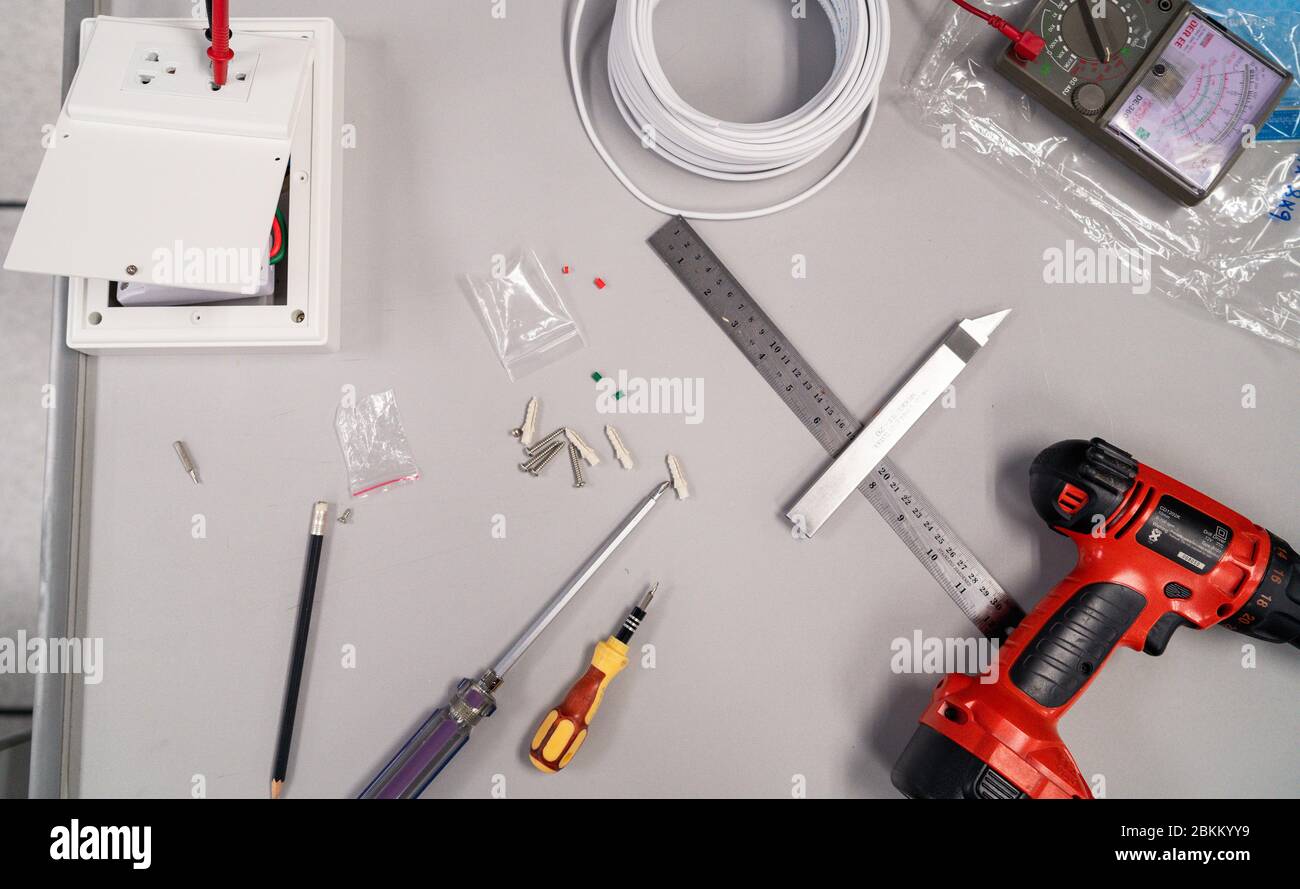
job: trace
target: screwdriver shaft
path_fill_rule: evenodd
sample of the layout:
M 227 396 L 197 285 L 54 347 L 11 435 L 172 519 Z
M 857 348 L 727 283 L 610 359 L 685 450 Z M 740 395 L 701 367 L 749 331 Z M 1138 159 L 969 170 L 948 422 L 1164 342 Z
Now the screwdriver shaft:
M 567 586 L 556 595 L 543 611 L 506 652 L 491 670 L 501 680 L 519 658 L 635 528 L 655 505 L 663 494 L 670 486 L 670 482 L 662 482 L 607 540 L 603 546 L 584 565 Z

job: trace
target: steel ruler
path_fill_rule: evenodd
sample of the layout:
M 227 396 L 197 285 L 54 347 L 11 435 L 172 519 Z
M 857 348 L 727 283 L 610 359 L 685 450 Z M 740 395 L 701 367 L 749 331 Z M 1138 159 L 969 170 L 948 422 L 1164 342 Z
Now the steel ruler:
M 739 282 L 684 219 L 677 216 L 650 237 L 649 244 L 828 453 L 836 457 L 863 426 L 828 387 Z M 970 619 L 985 635 L 1000 636 L 1020 621 L 1024 613 L 930 503 L 891 461 L 885 460 L 858 488 L 923 566 Z

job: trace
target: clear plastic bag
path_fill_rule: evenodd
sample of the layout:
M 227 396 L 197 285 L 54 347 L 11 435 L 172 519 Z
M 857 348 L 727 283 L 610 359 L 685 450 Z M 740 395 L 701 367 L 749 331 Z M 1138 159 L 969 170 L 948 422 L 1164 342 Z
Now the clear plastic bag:
M 579 325 L 568 310 L 533 250 L 520 250 L 487 275 L 465 275 L 462 282 L 471 305 L 479 316 L 504 368 L 512 382 L 582 348 L 585 344 Z
M 394 393 L 392 389 L 350 401 L 345 398 L 336 411 L 335 425 L 347 467 L 349 479 L 349 490 L 352 497 L 359 498 L 419 479 L 420 471 L 413 458 L 397 409 Z
M 1088 238 L 1100 248 L 1140 262 L 1154 289 L 1174 298 L 1195 300 L 1228 323 L 1300 350 L 1300 143 L 1294 141 L 1297 89 L 1294 85 L 1279 109 L 1209 197 L 1197 206 L 1187 208 L 1151 185 L 993 69 L 994 59 L 1007 45 L 1005 40 L 975 17 L 945 1 L 931 24 L 930 50 L 903 83 L 924 124 L 955 140 L 956 148 L 1032 183 L 1032 191 L 1046 206 L 1075 220 Z M 1291 0 L 1234 0 L 1233 9 L 1211 0 L 1195 4 L 1207 15 L 1293 73 L 1300 55 L 1300 5 Z M 1034 0 L 985 0 L 981 5 L 1019 27 L 1027 22 Z

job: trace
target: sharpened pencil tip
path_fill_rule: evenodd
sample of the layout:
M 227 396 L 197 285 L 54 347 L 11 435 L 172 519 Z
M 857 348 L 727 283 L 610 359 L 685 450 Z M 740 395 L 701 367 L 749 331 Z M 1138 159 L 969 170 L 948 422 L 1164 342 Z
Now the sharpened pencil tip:
M 270 787 L 270 795 L 271 799 L 277 799 L 280 795 L 283 784 L 283 781 L 273 780 Z

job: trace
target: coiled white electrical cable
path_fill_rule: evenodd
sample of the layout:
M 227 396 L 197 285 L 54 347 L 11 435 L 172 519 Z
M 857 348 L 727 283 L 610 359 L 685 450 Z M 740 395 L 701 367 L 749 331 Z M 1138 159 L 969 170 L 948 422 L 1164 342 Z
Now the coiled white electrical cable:
M 815 160 L 857 123 L 860 129 L 846 154 L 821 180 L 794 197 L 763 208 L 732 212 L 714 212 L 673 208 L 647 195 L 630 180 L 597 135 L 587 110 L 579 64 L 578 37 L 587 0 L 578 0 L 570 26 L 568 56 L 570 79 L 579 114 L 588 137 L 612 173 L 638 200 L 663 213 L 707 220 L 738 220 L 770 215 L 804 202 L 833 182 L 859 152 L 871 128 L 877 109 L 876 99 L 888 56 L 889 32 L 888 0 L 819 0 L 834 29 L 836 57 L 829 83 L 800 109 L 777 120 L 749 125 L 719 120 L 688 105 L 670 85 L 656 55 L 652 18 L 660 0 L 616 0 L 607 64 L 610 87 L 620 113 L 645 146 L 682 169 L 713 179 L 746 182 L 782 176 Z

